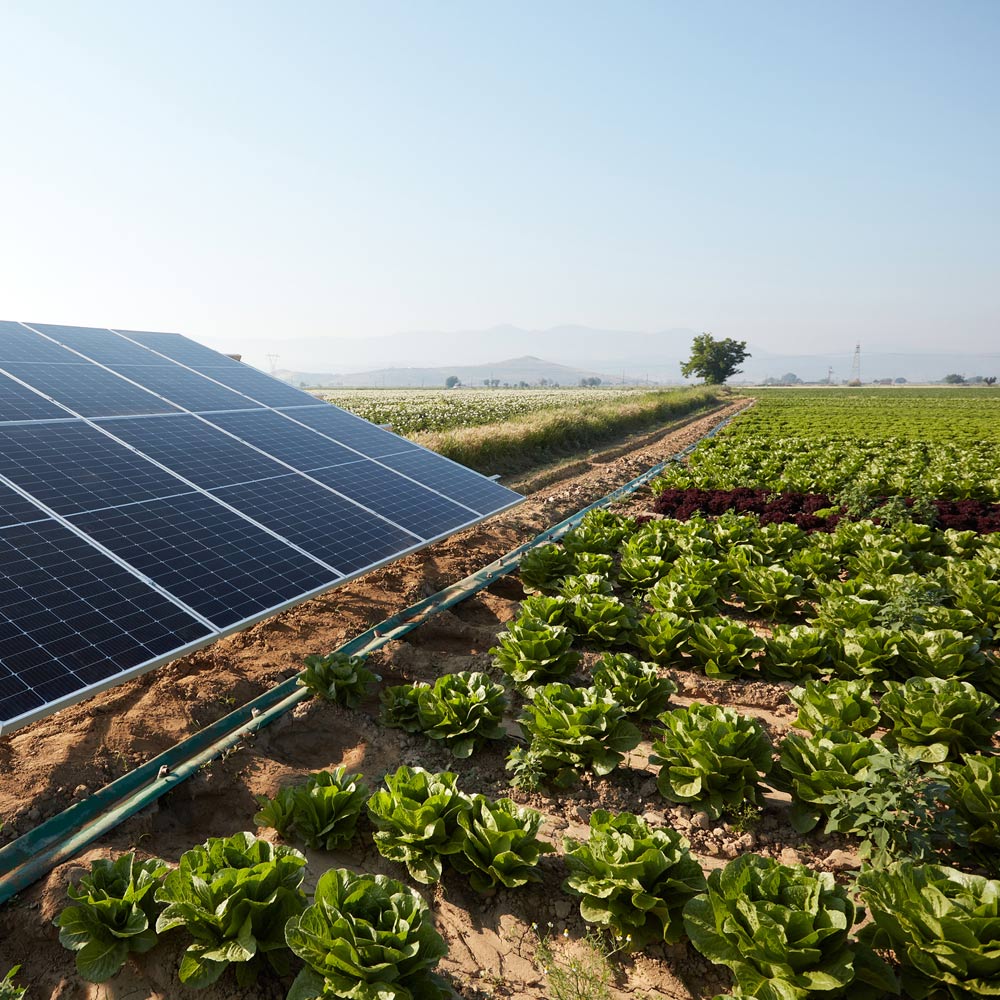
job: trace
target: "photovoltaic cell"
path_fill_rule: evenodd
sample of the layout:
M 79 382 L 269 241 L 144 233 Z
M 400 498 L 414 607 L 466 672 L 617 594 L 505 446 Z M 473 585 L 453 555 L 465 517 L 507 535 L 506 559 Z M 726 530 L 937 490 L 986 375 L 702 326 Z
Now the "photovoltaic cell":
M 380 461 L 397 471 L 417 479 L 422 483 L 483 514 L 505 508 L 520 499 L 519 495 L 464 467 L 432 453 L 422 450 L 383 457 Z
M 206 627 L 64 527 L 50 520 L 0 529 L 0 651 L 0 719 L 9 721 L 119 675 L 123 677 L 140 665 L 210 635 Z
M 198 374 L 176 365 L 143 366 L 133 365 L 128 366 L 110 365 L 113 369 L 183 408 L 194 412 L 201 411 L 256 408 L 260 405 L 235 392 L 217 384 Z
M 272 410 L 259 410 L 236 413 L 211 414 L 207 419 L 256 447 L 280 457 L 295 468 L 305 471 L 364 460 L 357 452 L 347 449 L 310 429 L 297 424 Z
M 179 363 L 197 368 L 200 364 L 212 367 L 242 367 L 241 363 L 227 357 L 179 334 L 115 329 L 116 332 Z
M 79 365 L 51 364 L 7 364 L 5 370 L 33 386 L 60 403 L 83 416 L 88 417 L 179 412 L 178 408 L 95 364 L 88 363 Z M 60 416 L 67 417 L 67 413 L 60 411 Z
M 200 493 L 72 516 L 71 522 L 203 616 L 222 630 L 337 581 L 337 575 Z
M 289 471 L 286 467 L 223 433 L 214 427 L 191 415 L 101 421 L 101 426 L 129 443 L 140 451 L 205 489 L 285 475 Z
M 317 402 L 314 397 L 279 380 L 247 366 L 232 366 L 228 368 L 197 366 L 199 372 L 270 407 L 311 405 Z
M 177 335 L 49 325 L 37 329 L 0 321 L 0 543 L 0 730 L 27 722 L 363 572 L 519 501 L 518 495 L 381 428 Z
M 57 340 L 68 347 L 80 352 L 93 361 L 104 364 L 170 365 L 169 361 L 140 346 L 135 345 L 111 330 L 46 324 L 30 324 L 32 328 Z
M 0 473 L 60 514 L 117 506 L 191 491 L 188 485 L 81 421 L 61 421 L 21 425 L 0 425 Z
M 371 461 L 363 460 L 349 465 L 310 471 L 310 476 L 328 485 L 426 539 L 433 538 L 452 531 L 479 518 L 478 514 L 447 499 Z
M 15 362 L 85 364 L 84 360 L 62 347 L 27 329 L 19 323 L 0 321 L 0 366 Z
M 342 574 L 349 575 L 364 567 L 374 565 L 419 543 L 422 538 L 405 532 L 318 485 L 292 473 L 286 477 L 215 490 L 214 494 L 241 511 L 251 515 L 260 523 L 331 564 Z
M 0 386 L 0 422 L 31 420 L 58 419 L 72 417 L 67 412 L 31 390 L 21 385 L 6 375 L 2 375 L 3 382 Z
M 313 407 L 292 410 L 280 409 L 289 417 L 312 428 L 361 453 L 363 457 L 379 458 L 386 455 L 407 451 L 427 452 L 411 442 L 330 404 L 321 404 Z
M 32 521 L 48 519 L 48 515 L 42 511 L 37 506 L 3 483 L 0 483 L 0 528 Z M 0 566 L 0 574 L 4 570 Z

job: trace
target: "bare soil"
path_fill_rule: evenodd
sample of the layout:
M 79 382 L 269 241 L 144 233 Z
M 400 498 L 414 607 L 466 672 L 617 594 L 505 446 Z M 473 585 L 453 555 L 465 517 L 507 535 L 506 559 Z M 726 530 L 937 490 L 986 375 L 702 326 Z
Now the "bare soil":
M 747 833 L 706 822 L 688 808 L 667 805 L 656 793 L 648 739 L 607 780 L 584 778 L 577 790 L 557 795 L 511 793 L 505 774 L 506 742 L 459 762 L 424 738 L 381 727 L 375 697 L 354 712 L 313 699 L 263 731 L 0 908 L 0 974 L 16 963 L 30 999 L 168 1000 L 193 994 L 175 978 L 185 935 L 169 933 L 151 953 L 131 959 L 119 976 L 103 986 L 86 983 L 75 972 L 73 955 L 61 947 L 52 920 L 67 901 L 65 888 L 95 859 L 135 849 L 176 862 L 183 851 L 207 838 L 254 828 L 255 795 L 273 795 L 280 786 L 341 764 L 364 773 L 371 787 L 402 763 L 458 772 L 464 791 L 510 796 L 544 812 L 543 835 L 560 850 L 564 835 L 585 839 L 590 813 L 597 807 L 632 810 L 656 825 L 674 825 L 688 837 L 699 860 L 709 869 L 748 849 L 838 870 L 850 861 L 837 840 L 797 837 L 785 822 L 786 801 L 773 796 L 760 824 Z M 0 844 L 12 839 L 299 670 L 304 655 L 327 652 L 377 622 L 483 566 L 693 442 L 743 401 L 664 430 L 631 437 L 616 447 L 508 482 L 529 496 L 523 505 L 376 572 L 13 734 L 0 758 Z M 542 858 L 543 883 L 483 899 L 452 874 L 424 892 L 450 950 L 440 966 L 461 996 L 554 996 L 535 959 L 538 933 L 550 934 L 563 961 L 585 953 L 585 926 L 572 899 L 559 889 L 566 872 L 558 852 Z M 373 655 L 372 666 L 389 684 L 432 679 L 445 671 L 488 669 L 497 632 L 515 615 L 522 592 L 516 578 L 506 578 Z M 727 979 L 684 943 L 616 961 L 610 996 L 704 998 L 726 990 Z M 791 712 L 784 687 L 756 682 L 712 682 L 680 671 L 677 705 L 697 699 L 731 703 L 763 719 L 776 739 L 788 729 Z M 348 854 L 309 853 L 307 890 L 327 868 L 340 866 L 405 878 L 405 869 L 381 858 L 363 835 Z M 252 992 L 239 988 L 231 972 L 199 995 L 205 1000 L 284 997 L 289 981 L 263 977 Z M 649 507 L 647 492 L 628 504 L 634 511 Z

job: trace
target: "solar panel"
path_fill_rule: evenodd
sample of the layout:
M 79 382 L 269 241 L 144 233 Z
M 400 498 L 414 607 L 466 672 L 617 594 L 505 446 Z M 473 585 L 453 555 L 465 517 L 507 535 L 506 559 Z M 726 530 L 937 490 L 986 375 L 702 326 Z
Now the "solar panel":
M 0 731 L 24 724 L 353 577 L 520 501 L 519 495 L 366 421 L 177 334 L 0 322 Z

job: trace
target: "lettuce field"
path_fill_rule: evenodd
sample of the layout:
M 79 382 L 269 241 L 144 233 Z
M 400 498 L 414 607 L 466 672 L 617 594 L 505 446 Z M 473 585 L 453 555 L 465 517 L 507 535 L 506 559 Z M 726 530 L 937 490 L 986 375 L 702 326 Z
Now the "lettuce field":
M 589 513 L 558 540 L 537 545 L 522 557 L 517 578 L 505 578 L 369 657 L 317 653 L 298 660 L 310 698 L 266 748 L 250 748 L 224 762 L 243 803 L 199 827 L 178 859 L 161 860 L 154 835 L 109 858 L 106 850 L 69 879 L 54 925 L 83 982 L 108 982 L 167 953 L 178 981 L 220 1000 L 222 983 L 268 997 L 415 1000 L 453 996 L 610 1000 L 614 997 L 971 1000 L 1000 992 L 1000 394 L 990 391 L 770 392 L 632 500 Z M 265 751 L 284 763 L 267 771 Z

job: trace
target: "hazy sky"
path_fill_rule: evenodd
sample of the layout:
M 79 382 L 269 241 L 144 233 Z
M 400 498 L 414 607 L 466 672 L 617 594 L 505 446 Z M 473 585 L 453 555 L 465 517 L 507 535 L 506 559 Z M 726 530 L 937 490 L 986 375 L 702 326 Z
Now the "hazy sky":
M 686 327 L 751 341 L 764 350 L 802 352 L 860 339 L 871 348 L 991 350 L 999 339 L 1000 1 L 693 3 L 255 2 L 163 3 L 0 0 L 0 318 L 174 330 L 231 350 L 242 338 L 355 336 L 513 324 L 536 329 L 564 323 L 637 330 Z

